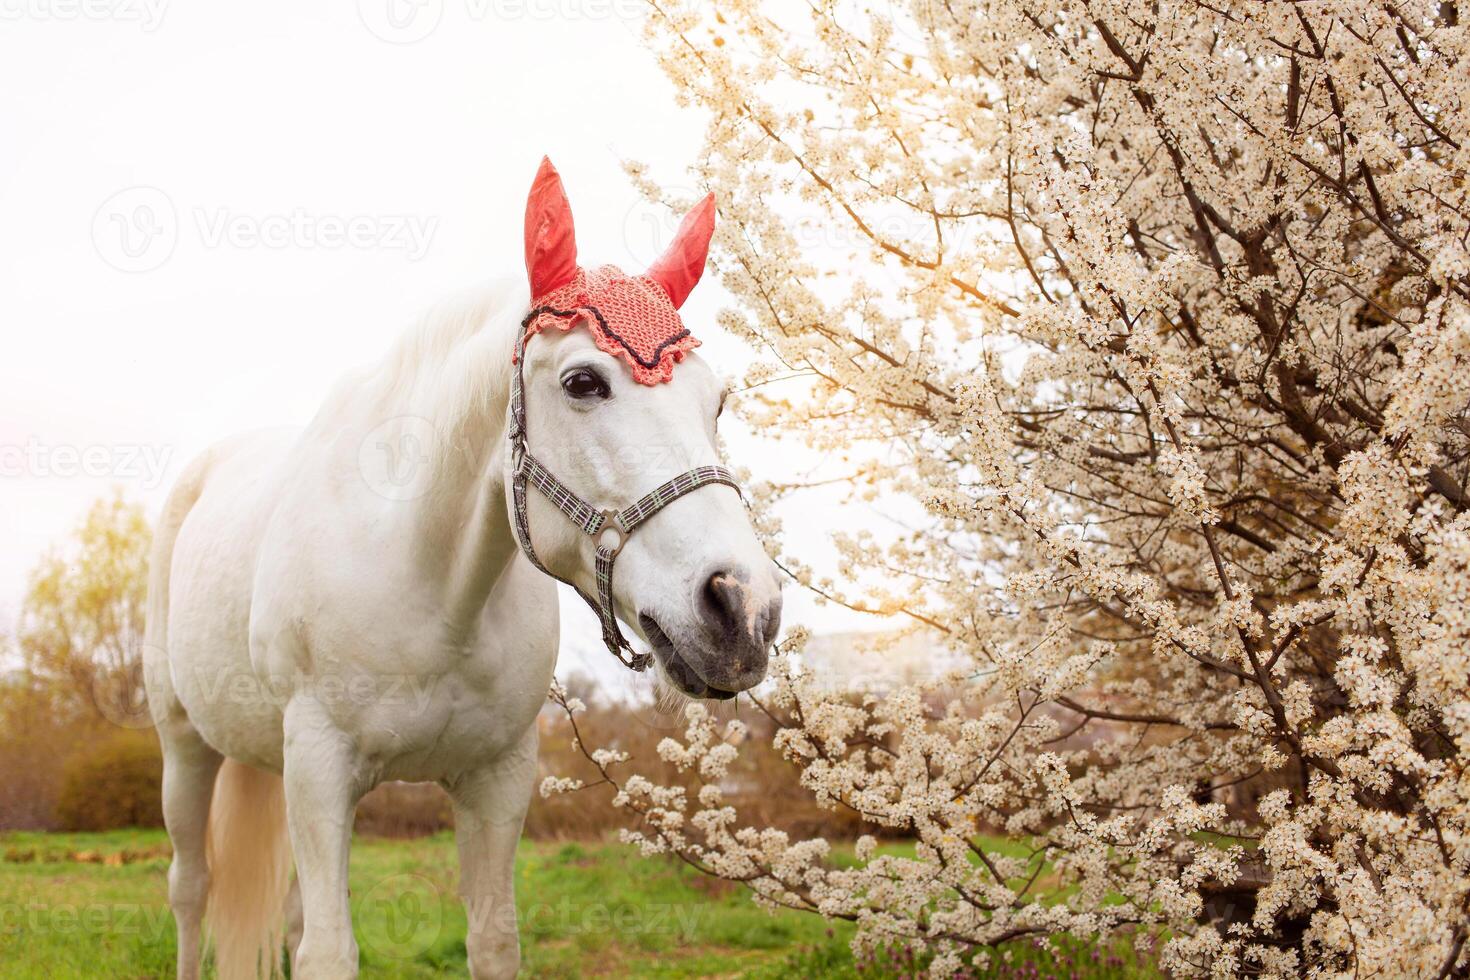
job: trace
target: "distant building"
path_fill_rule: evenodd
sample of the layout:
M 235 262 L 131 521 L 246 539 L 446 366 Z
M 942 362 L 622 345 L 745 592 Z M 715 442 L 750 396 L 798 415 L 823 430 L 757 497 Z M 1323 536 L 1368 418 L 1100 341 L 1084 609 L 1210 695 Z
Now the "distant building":
M 905 685 L 933 678 L 956 666 L 958 661 L 931 631 L 912 631 L 842 632 L 815 634 L 810 637 L 800 655 L 800 661 L 821 688 L 833 690 L 855 690 L 880 694 Z

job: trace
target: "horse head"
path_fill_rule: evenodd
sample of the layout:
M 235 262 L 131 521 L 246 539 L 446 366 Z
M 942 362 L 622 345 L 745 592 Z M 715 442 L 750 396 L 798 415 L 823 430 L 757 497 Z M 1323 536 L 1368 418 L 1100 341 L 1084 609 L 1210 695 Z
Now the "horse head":
M 702 274 L 713 230 L 715 203 L 710 195 L 686 216 L 668 250 L 644 275 L 628 276 L 612 265 L 589 270 L 578 263 L 571 209 L 555 169 L 544 159 L 528 199 L 525 235 L 526 262 L 532 300 L 518 351 L 520 406 L 512 405 L 511 432 L 521 443 L 512 455 L 507 482 L 525 481 L 526 457 L 535 465 L 537 493 L 521 493 L 520 533 L 529 555 L 547 571 L 577 587 L 621 639 L 612 615 L 636 627 L 672 686 L 692 697 L 728 698 L 762 681 L 782 610 L 779 579 L 729 478 L 719 466 L 716 427 L 725 389 L 695 349 L 699 345 L 677 312 Z

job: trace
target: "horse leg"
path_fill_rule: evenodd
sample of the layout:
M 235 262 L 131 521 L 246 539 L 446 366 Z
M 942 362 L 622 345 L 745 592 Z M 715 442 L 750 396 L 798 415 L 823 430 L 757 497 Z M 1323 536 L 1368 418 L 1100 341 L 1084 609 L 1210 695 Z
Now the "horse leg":
M 288 822 L 303 910 L 302 934 L 294 959 L 303 980 L 352 980 L 358 974 L 358 948 L 353 934 L 348 896 L 348 863 L 353 814 L 362 791 L 361 762 L 348 737 L 332 726 L 320 705 L 308 698 L 291 701 L 285 713 L 284 774 Z
M 297 950 L 303 933 L 303 910 L 299 877 L 294 877 L 285 903 L 284 914 L 286 925 L 286 943 L 292 977 L 299 976 L 297 961 Z
M 515 977 L 520 959 L 513 886 L 514 859 L 525 815 L 531 799 L 537 766 L 537 734 L 533 725 L 520 742 L 492 765 L 465 774 L 447 787 L 454 805 L 456 839 L 460 858 L 461 878 L 460 890 L 468 920 L 467 948 L 470 972 L 474 980 L 494 980 Z
M 165 720 L 158 728 L 164 758 L 162 792 L 163 813 L 173 852 L 168 875 L 169 897 L 177 928 L 177 980 L 198 980 L 200 973 L 200 933 L 210 882 L 206 856 L 207 826 L 214 780 L 223 759 L 198 734 L 186 718 L 175 716 Z

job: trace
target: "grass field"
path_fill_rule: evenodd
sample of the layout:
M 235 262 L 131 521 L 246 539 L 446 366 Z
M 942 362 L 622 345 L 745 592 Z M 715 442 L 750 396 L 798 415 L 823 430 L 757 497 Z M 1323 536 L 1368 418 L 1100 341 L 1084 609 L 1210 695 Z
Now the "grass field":
M 611 976 L 797 978 L 905 975 L 914 968 L 898 961 L 858 969 L 847 947 L 851 928 L 798 912 L 771 913 L 755 907 L 740 887 L 706 878 L 672 861 L 642 859 L 619 844 L 523 842 L 518 855 L 516 881 L 525 976 L 541 977 Z M 167 838 L 156 830 L 98 834 L 0 834 L 0 965 L 7 980 L 58 980 L 62 978 L 148 978 L 172 976 L 175 931 L 166 903 Z M 363 978 L 412 978 L 466 975 L 464 914 L 456 895 L 457 862 L 450 834 L 414 840 L 357 839 L 352 852 L 351 893 Z M 1023 978 L 1058 977 L 1097 980 L 1154 977 L 1120 945 L 1101 950 L 1077 941 L 1061 956 L 1028 949 L 989 976 Z

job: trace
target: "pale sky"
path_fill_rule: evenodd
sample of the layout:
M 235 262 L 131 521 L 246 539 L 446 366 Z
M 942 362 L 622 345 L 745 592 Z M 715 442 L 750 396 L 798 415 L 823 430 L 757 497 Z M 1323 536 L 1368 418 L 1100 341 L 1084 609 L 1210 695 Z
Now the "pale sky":
M 625 157 L 646 161 L 665 184 L 681 186 L 699 149 L 704 124 L 698 111 L 676 107 L 672 88 L 639 38 L 637 0 L 282 0 L 233 4 L 187 0 L 0 0 L 0 628 L 12 623 L 27 572 L 47 545 L 63 537 L 92 501 L 117 485 L 156 515 L 172 479 L 194 454 L 224 435 L 261 425 L 306 422 L 337 375 L 380 354 L 417 313 L 448 294 L 486 278 L 521 274 L 521 220 L 526 188 L 543 153 L 555 160 L 573 203 L 582 256 L 639 269 L 655 256 L 677 220 L 639 201 L 619 165 Z M 716 367 L 741 364 L 745 349 L 713 328 L 713 314 L 728 299 L 711 279 L 697 289 L 683 312 Z M 778 479 L 811 462 L 728 430 L 734 460 Z M 786 618 L 821 629 L 852 628 L 852 619 L 819 609 L 788 585 Z M 842 517 L 815 503 L 808 529 L 814 556 L 822 550 L 821 529 Z

